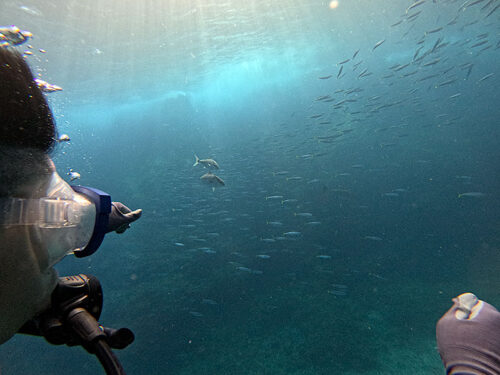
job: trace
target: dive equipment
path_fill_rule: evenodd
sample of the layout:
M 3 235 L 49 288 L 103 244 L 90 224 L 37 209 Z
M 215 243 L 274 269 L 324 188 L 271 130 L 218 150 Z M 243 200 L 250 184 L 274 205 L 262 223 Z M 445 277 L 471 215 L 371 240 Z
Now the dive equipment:
M 124 369 L 110 348 L 124 349 L 134 341 L 134 333 L 127 328 L 114 329 L 101 326 L 98 322 L 102 309 L 103 297 L 101 285 L 96 277 L 80 274 L 75 276 L 61 277 L 51 297 L 51 307 L 26 323 L 17 333 L 42 336 L 51 344 L 72 346 L 81 345 L 90 353 L 96 355 L 108 375 L 125 375 Z
M 75 250 L 73 254 L 77 257 L 83 257 L 91 255 L 98 249 L 102 242 L 107 231 L 109 219 L 109 215 L 111 212 L 111 199 L 110 195 L 98 189 L 80 186 L 70 186 L 74 191 L 87 197 L 94 205 L 96 209 L 96 214 L 94 227 L 92 236 L 87 245 L 83 249 Z

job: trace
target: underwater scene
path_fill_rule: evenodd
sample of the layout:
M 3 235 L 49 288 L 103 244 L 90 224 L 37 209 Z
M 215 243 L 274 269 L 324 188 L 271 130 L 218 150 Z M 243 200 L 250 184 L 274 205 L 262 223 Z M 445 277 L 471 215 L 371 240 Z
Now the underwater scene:
M 56 267 L 60 275 L 90 274 L 102 283 L 105 304 L 99 321 L 106 326 L 131 328 L 136 339 L 128 348 L 114 351 L 128 374 L 271 374 L 275 375 L 353 374 L 445 374 L 435 340 L 436 321 L 452 306 L 451 298 L 467 291 L 500 308 L 500 0 L 286 0 L 95 0 L 1 0 L 0 26 L 16 26 L 33 34 L 27 42 L 16 47 L 23 54 L 43 86 L 57 122 L 60 140 L 52 155 L 60 175 L 72 183 L 99 188 L 132 209 L 143 208 L 143 215 L 124 234 L 109 234 L 97 252 L 88 258 L 65 257 Z M 80 347 L 54 346 L 39 337 L 18 335 L 0 347 L 0 374 L 103 374 L 98 360 Z

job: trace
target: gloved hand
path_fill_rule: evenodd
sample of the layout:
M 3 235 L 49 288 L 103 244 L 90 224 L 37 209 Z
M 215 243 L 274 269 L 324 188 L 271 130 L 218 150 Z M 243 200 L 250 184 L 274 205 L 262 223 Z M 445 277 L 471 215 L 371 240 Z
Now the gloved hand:
M 107 233 L 114 231 L 117 233 L 123 233 L 126 229 L 131 228 L 129 224 L 135 221 L 141 217 L 142 213 L 142 209 L 138 209 L 132 212 L 128 207 L 123 204 L 119 202 L 112 202 L 112 210 L 109 216 L 109 221 L 107 231 Z
M 500 313 L 492 305 L 480 300 L 473 293 L 464 293 L 453 299 L 454 304 L 437 323 L 436 331 L 438 348 L 447 374 L 468 374 L 495 375 L 500 374 Z

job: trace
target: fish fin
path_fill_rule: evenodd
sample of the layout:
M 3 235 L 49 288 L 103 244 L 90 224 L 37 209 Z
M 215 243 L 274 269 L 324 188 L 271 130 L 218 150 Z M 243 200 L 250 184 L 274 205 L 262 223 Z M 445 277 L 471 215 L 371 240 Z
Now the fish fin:
M 195 153 L 194 157 L 195 155 L 195 164 L 194 162 L 193 166 L 197 166 L 199 164 L 199 160 L 200 160 Z

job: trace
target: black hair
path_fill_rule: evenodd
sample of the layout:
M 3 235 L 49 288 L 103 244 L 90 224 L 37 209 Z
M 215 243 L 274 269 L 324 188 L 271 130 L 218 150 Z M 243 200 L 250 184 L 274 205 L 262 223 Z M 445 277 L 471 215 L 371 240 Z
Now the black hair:
M 27 62 L 15 49 L 8 47 L 0 47 L 0 149 L 4 146 L 28 148 L 48 153 L 54 148 L 57 131 L 52 113 L 45 97 L 37 85 Z
M 34 80 L 33 74 L 24 58 L 15 49 L 8 47 L 0 47 L 0 197 L 23 197 L 22 187 L 32 185 L 44 175 L 51 173 L 51 169 L 48 155 L 55 145 L 56 129 L 52 114 L 46 99 Z M 2 221 L 0 212 L 0 222 Z

